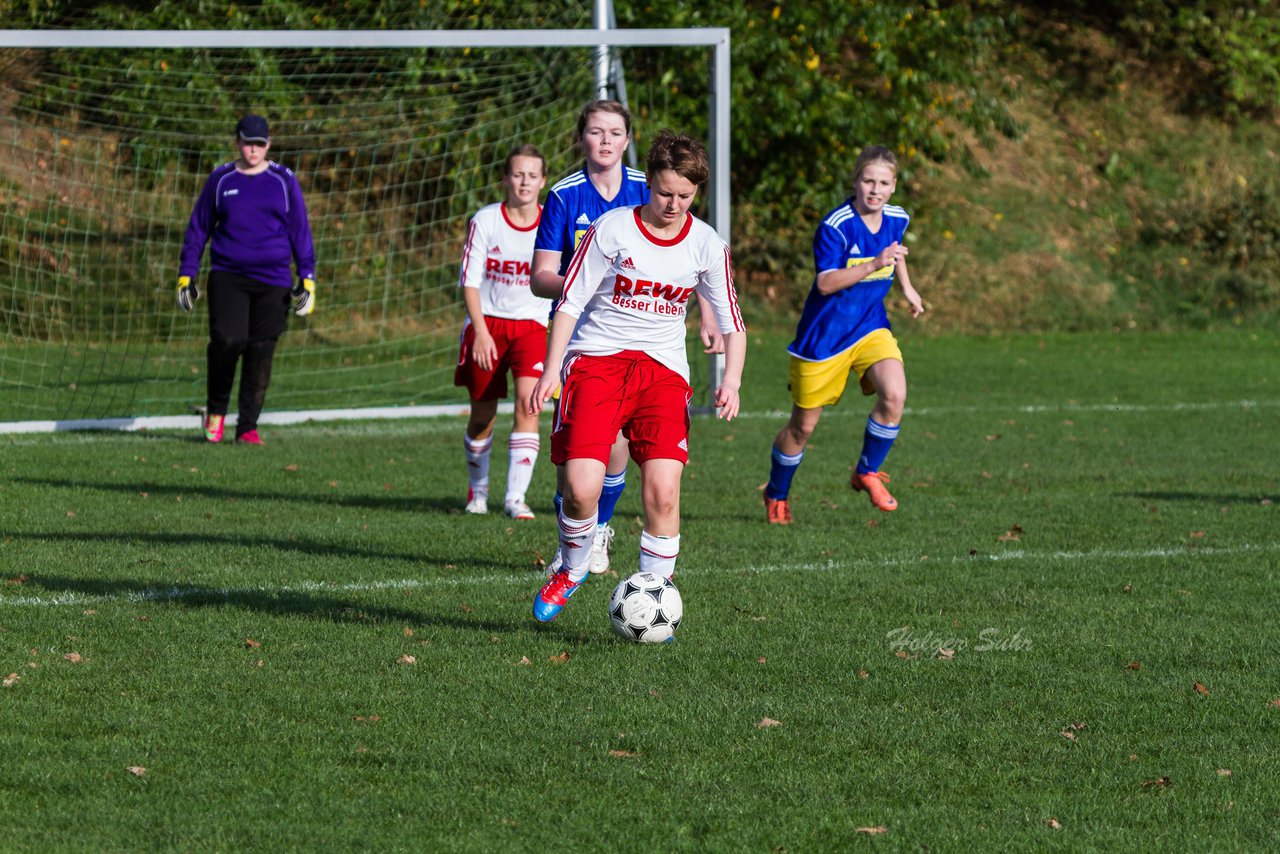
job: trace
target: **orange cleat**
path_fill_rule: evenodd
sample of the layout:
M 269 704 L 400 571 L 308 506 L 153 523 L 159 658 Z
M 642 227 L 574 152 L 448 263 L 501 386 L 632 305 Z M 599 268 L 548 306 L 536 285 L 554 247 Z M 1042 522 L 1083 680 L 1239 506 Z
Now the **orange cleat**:
M 768 524 L 790 525 L 793 521 L 792 515 L 789 507 L 789 503 L 787 499 L 771 499 L 765 496 L 764 501 Z
M 872 505 L 884 512 L 890 512 L 897 509 L 898 504 L 895 498 L 889 493 L 884 484 L 890 482 L 890 478 L 885 472 L 876 472 L 860 473 L 855 471 L 850 482 L 851 487 L 856 491 L 867 491 Z

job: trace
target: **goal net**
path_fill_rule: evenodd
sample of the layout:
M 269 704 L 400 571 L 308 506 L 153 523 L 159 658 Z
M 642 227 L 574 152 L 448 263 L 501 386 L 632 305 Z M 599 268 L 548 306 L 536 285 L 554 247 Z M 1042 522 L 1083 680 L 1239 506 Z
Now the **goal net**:
M 264 421 L 290 412 L 296 420 L 332 410 L 410 412 L 433 406 L 466 407 L 465 393 L 451 385 L 463 312 L 456 284 L 467 219 L 481 206 L 500 199 L 501 166 L 513 143 L 534 142 L 548 158 L 548 185 L 582 163 L 571 136 L 580 105 L 596 95 L 597 46 L 584 42 L 554 46 L 556 32 L 436 32 L 393 31 L 77 33 L 99 45 L 47 46 L 0 48 L 0 351 L 0 428 L 39 424 L 64 426 L 166 426 L 177 415 L 185 423 L 204 402 L 207 320 L 203 300 L 189 316 L 176 309 L 173 298 L 180 247 L 192 205 L 211 169 L 234 158 L 235 119 L 249 111 L 270 117 L 273 159 L 297 172 L 306 196 L 318 261 L 318 310 L 307 319 L 293 318 L 279 345 Z M 704 37 L 671 46 L 672 62 L 655 80 L 627 79 L 639 149 L 662 125 L 667 92 L 708 99 L 710 65 Z M 557 20 L 551 26 L 589 27 L 588 20 Z M 6 45 L 28 44 L 9 31 L 0 31 Z M 694 359 L 704 385 L 708 366 Z M 685 129 L 706 137 L 706 126 Z

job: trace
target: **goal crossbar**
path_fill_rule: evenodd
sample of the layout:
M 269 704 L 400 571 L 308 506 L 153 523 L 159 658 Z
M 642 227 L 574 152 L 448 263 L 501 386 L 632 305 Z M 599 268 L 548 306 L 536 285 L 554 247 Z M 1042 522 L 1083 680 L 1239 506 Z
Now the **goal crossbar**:
M 713 156 L 707 197 L 710 223 L 725 240 L 730 241 L 730 32 L 728 28 L 643 29 L 508 29 L 486 30 L 42 30 L 0 29 L 0 48 L 33 49 L 182 49 L 186 48 L 279 49 L 427 49 L 508 48 L 527 49 L 576 47 L 591 48 L 702 47 L 712 50 L 709 89 L 708 146 Z M 143 418 L 107 418 L 95 420 L 0 422 L 0 433 L 89 428 L 134 429 L 162 426 Z M 291 421 L 308 415 L 324 421 L 324 413 L 277 413 L 277 417 Z M 408 407 L 404 414 L 428 414 L 422 407 Z M 713 361 L 713 376 L 723 369 L 721 359 Z M 185 425 L 194 416 L 176 416 Z

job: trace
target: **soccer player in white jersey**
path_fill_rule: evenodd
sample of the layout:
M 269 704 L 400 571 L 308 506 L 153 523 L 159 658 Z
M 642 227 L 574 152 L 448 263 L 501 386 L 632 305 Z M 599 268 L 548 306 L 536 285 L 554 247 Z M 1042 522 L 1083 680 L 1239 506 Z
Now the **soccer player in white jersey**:
M 576 137 L 585 157 L 585 166 L 556 183 L 549 191 L 535 247 L 532 278 L 534 294 L 558 300 L 562 293 L 564 276 L 574 252 L 591 223 L 602 214 L 617 207 L 640 205 L 649 201 L 649 191 L 643 172 L 624 166 L 623 158 L 631 140 L 631 116 L 625 105 L 613 100 L 596 100 L 586 104 L 577 118 Z M 600 524 L 592 547 L 591 572 L 602 573 L 610 568 L 610 550 L 614 534 L 610 523 L 614 509 L 624 490 L 628 455 L 625 441 L 618 440 L 613 451 L 600 504 Z M 555 504 L 559 511 L 563 490 L 563 470 L 558 468 Z M 559 566 L 553 561 L 550 568 L 553 573 Z
M 611 450 L 619 430 L 629 441 L 630 453 L 641 469 L 645 521 L 640 540 L 639 570 L 672 576 L 680 546 L 679 515 L 680 479 L 688 457 L 690 385 L 685 342 L 685 315 L 695 292 L 705 298 L 724 334 L 726 365 L 723 382 L 714 394 L 720 417 L 731 420 L 739 410 L 739 391 L 746 348 L 745 329 L 737 302 L 728 247 L 710 226 L 688 213 L 698 187 L 707 180 L 709 169 L 705 148 L 696 140 L 663 130 L 648 151 L 646 173 L 651 195 L 646 205 L 616 209 L 601 216 L 585 234 L 567 270 L 561 304 L 553 318 L 543 372 L 528 401 L 529 412 L 537 413 L 563 383 L 551 437 L 553 462 L 565 468 L 565 488 L 559 520 L 559 568 L 534 597 L 533 616 L 542 623 L 554 619 L 589 574 L 590 549 L 598 525 L 598 506 Z
M 896 188 L 896 159 L 892 151 L 880 145 L 863 149 L 853 169 L 853 195 L 829 213 L 818 227 L 814 240 L 815 278 L 805 303 L 795 338 L 790 347 L 789 385 L 794 403 L 789 422 L 780 430 L 773 445 L 770 477 L 764 493 L 766 517 L 770 524 L 792 523 L 788 491 L 824 407 L 839 402 L 851 371 L 857 373 L 863 394 L 878 396 L 865 427 L 862 448 L 850 483 L 854 490 L 867 492 L 873 506 L 885 512 L 896 510 L 897 502 L 884 485 L 890 478 L 880 469 L 899 431 L 907 392 L 902 353 L 890 329 L 884 302 L 896 278 L 915 318 L 926 310 L 908 275 L 904 239 L 910 219 L 905 209 L 887 203 Z
M 464 248 L 459 282 L 467 312 L 462 333 L 454 384 L 468 389 L 472 407 L 463 437 L 470 484 L 465 511 L 476 515 L 488 512 L 489 460 L 498 403 L 508 395 L 507 371 L 514 377 L 517 404 L 509 444 L 509 459 L 504 511 L 515 520 L 531 520 L 535 516 L 524 499 L 540 449 L 537 414 L 530 415 L 523 406 L 542 372 L 550 301 L 533 295 L 530 288 L 531 261 L 535 236 L 540 220 L 539 193 L 545 185 L 545 160 L 536 147 L 528 144 L 514 147 L 506 159 L 503 182 L 505 201 L 483 207 L 471 219 Z
M 622 160 L 631 141 L 631 115 L 625 105 L 613 100 L 588 101 L 577 118 L 576 137 L 585 157 L 585 166 L 557 182 L 549 191 L 538 232 L 533 262 L 532 289 L 536 295 L 559 300 L 569 262 L 590 224 L 610 209 L 646 204 L 649 200 L 648 182 L 643 172 L 624 166 Z M 600 500 L 598 526 L 589 564 L 592 573 L 605 573 L 610 567 L 610 551 L 615 532 L 610 524 L 618 500 L 624 492 L 629 455 L 625 439 L 619 436 L 613 447 Z M 699 296 L 701 326 L 700 333 L 708 354 L 723 352 L 723 338 L 708 318 L 709 312 Z M 556 509 L 560 508 L 563 489 L 563 469 L 557 468 Z M 560 567 L 554 560 L 547 570 L 550 576 Z

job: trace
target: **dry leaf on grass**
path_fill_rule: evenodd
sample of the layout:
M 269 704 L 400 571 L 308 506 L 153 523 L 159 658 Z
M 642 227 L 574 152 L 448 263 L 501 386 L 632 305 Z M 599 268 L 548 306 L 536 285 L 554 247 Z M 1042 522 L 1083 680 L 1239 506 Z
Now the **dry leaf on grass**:
M 887 833 L 887 826 L 869 826 L 867 827 L 857 827 L 854 832 L 870 835 L 878 835 Z
M 5 583 L 9 585 L 20 585 L 26 583 L 30 578 L 25 574 L 21 574 L 17 576 L 9 579 Z
M 413 655 L 404 654 L 397 659 L 397 663 L 404 665 L 412 665 L 416 664 L 416 659 Z
M 1280 698 L 1276 698 L 1271 700 L 1267 703 L 1268 707 L 1280 708 Z
M 609 749 L 609 756 L 620 758 L 637 758 L 641 755 L 636 752 L 618 749 Z
M 526 656 L 522 656 L 521 660 L 515 663 L 518 665 L 527 666 L 531 666 L 531 660 Z
M 262 645 L 260 642 L 250 638 L 246 638 L 244 641 L 245 648 L 252 649 L 260 648 Z
M 1193 685 L 1195 691 L 1206 697 L 1210 695 L 1210 692 L 1205 685 L 1197 681 Z
M 570 656 L 567 651 L 562 651 L 560 654 L 549 656 L 549 661 L 556 664 L 560 664 L 565 663 L 569 660 Z
M 378 715 L 370 715 L 366 716 L 362 715 L 357 715 L 352 719 L 358 722 L 373 723 L 379 722 L 382 718 Z
M 1225 776 L 1231 776 L 1232 772 L 1230 769 L 1217 769 L 1216 773 L 1219 776 L 1227 777 Z
M 82 663 L 85 659 L 77 652 L 70 652 L 63 655 L 64 659 L 74 664 Z
M 1057 830 L 1061 830 L 1061 825 L 1058 820 L 1054 817 L 1050 817 L 1046 823 L 1052 829 Z
M 6 676 L 0 683 L 5 688 L 11 687 L 17 683 L 21 678 L 21 674 L 14 672 Z
M 783 722 L 767 717 L 762 717 L 756 724 L 757 728 L 764 728 L 781 726 Z
M 1144 789 L 1156 788 L 1163 789 L 1173 786 L 1173 781 L 1167 776 L 1163 776 L 1154 780 L 1150 780 L 1142 781 L 1141 786 Z
M 1011 528 L 1002 535 L 996 538 L 998 542 L 1002 542 L 1019 541 L 1021 533 L 1025 533 L 1019 524 L 1014 524 Z
M 941 660 L 954 660 L 956 653 L 955 649 L 940 648 L 938 651 L 938 658 Z
M 1133 670 L 1135 671 L 1141 669 L 1140 662 L 1134 661 L 1126 665 L 1126 669 Z
M 856 675 L 861 679 L 865 679 L 869 678 L 869 672 L 865 670 L 859 670 Z
M 125 769 L 135 776 L 140 777 L 145 776 L 147 770 L 144 766 L 129 766 Z

